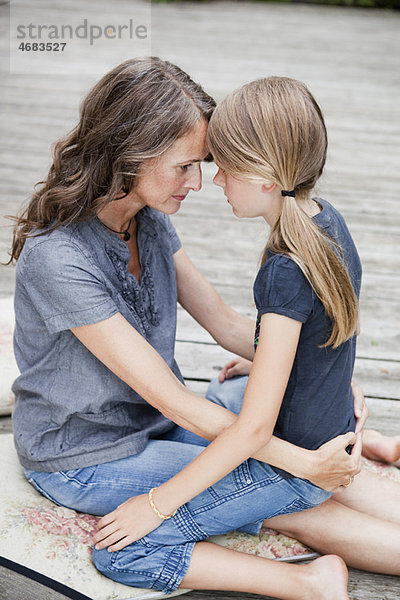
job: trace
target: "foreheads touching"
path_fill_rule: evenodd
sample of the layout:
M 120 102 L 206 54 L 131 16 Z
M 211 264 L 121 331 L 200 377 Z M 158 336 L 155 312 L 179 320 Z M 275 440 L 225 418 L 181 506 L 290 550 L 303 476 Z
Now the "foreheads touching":
M 116 67 L 102 78 L 83 102 L 81 112 L 81 121 L 77 129 L 81 154 L 88 152 L 103 171 L 104 192 L 110 200 L 122 191 L 128 194 L 134 186 L 136 177 L 142 164 L 146 161 L 159 157 L 172 148 L 177 140 L 186 136 L 201 122 L 208 122 L 215 105 L 214 100 L 179 67 L 155 57 L 144 57 L 129 60 Z

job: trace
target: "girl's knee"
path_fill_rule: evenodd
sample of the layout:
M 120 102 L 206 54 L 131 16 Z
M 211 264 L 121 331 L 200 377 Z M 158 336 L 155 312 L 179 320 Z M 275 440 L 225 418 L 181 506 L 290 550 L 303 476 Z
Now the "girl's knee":
M 206 394 L 206 398 L 215 403 L 226 408 L 234 413 L 239 414 L 242 406 L 244 394 L 248 379 L 248 376 L 241 376 L 226 380 L 222 383 L 219 382 L 218 377 L 213 379 L 210 383 Z
M 222 384 L 218 381 L 218 376 L 210 381 L 206 394 L 206 398 L 218 404 L 219 404 L 218 399 L 221 393 Z

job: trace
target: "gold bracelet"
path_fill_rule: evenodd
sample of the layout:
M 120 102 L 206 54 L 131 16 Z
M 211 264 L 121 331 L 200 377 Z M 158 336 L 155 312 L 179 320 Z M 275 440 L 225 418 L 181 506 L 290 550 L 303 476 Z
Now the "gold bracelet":
M 177 510 L 176 510 L 172 513 L 168 515 L 165 515 L 159 512 L 154 503 L 153 498 L 153 491 L 158 488 L 153 488 L 149 491 L 148 496 L 150 505 L 153 510 L 158 517 L 164 520 L 170 519 L 171 518 L 176 514 Z

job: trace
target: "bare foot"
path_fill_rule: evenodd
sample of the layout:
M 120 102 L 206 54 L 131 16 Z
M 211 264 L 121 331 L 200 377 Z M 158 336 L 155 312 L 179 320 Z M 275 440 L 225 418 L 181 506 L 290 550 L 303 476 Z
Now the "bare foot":
M 379 432 L 374 430 L 365 430 L 363 437 L 363 445 L 362 454 L 368 459 L 392 463 L 396 466 L 400 467 L 400 435 L 391 437 L 385 436 Z
M 317 559 L 305 567 L 310 570 L 310 580 L 307 587 L 304 591 L 304 600 L 349 600 L 347 589 L 348 577 L 348 573 L 347 568 L 344 562 L 340 557 L 333 555 L 327 555 Z

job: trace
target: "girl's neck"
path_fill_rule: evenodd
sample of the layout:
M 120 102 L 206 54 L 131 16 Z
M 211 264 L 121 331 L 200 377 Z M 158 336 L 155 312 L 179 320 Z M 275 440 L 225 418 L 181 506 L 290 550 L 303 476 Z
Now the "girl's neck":
M 307 215 L 311 218 L 315 216 L 321 212 L 321 206 L 314 200 L 309 197 L 305 198 L 307 199 L 302 200 L 298 200 L 298 204 Z

